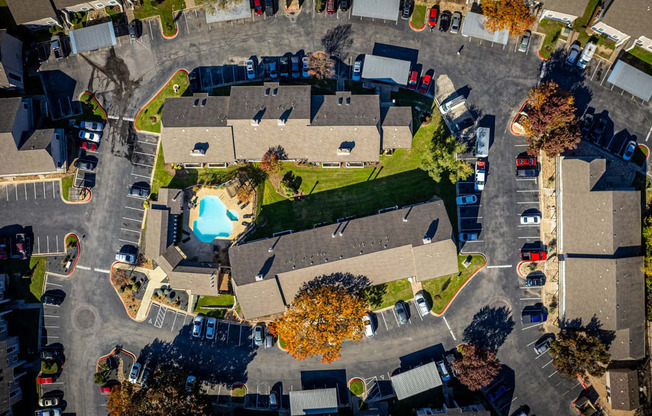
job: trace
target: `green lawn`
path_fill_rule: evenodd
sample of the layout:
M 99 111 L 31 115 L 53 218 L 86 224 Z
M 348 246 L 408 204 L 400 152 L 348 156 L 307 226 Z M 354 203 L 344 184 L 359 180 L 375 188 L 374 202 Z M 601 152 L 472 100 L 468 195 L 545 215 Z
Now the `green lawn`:
M 422 4 L 414 5 L 413 15 L 412 13 L 411 22 L 413 27 L 419 29 L 425 25 L 425 18 L 426 14 L 427 6 Z
M 541 46 L 540 53 L 541 57 L 545 59 L 549 59 L 554 51 L 557 41 L 560 38 L 562 30 L 567 26 L 563 23 L 555 20 L 549 19 L 543 19 L 539 24 L 539 31 L 540 31 L 546 34 Z
M 75 177 L 71 175 L 61 179 L 61 188 L 62 196 L 65 201 L 69 201 L 69 191 L 73 184 L 74 178 Z
M 354 380 L 354 381 L 350 383 L 349 387 L 352 394 L 359 396 L 363 394 L 364 392 L 364 385 L 362 381 L 358 380 Z
M 102 121 L 102 122 L 106 120 L 106 112 L 98 103 L 90 93 L 84 93 L 80 96 L 80 100 L 83 105 L 83 112 L 82 116 L 84 120 L 89 120 Z
M 225 314 L 225 309 L 207 309 L 203 307 L 209 306 L 232 307 L 234 303 L 234 297 L 231 295 L 221 295 L 216 297 L 210 296 L 202 296 L 200 297 L 194 310 L 195 313 L 201 313 L 207 316 L 218 318 L 223 318 Z
M 406 301 L 414 297 L 410 283 L 407 279 L 403 279 L 384 284 L 376 285 L 369 289 L 365 295 L 366 300 L 374 311 L 389 307 L 394 305 L 400 300 Z
M 648 51 L 641 47 L 635 46 L 634 48 L 627 52 L 628 58 L 628 62 L 634 63 L 636 67 L 649 74 L 652 74 L 652 52 Z
M 162 0 L 158 5 L 156 1 L 144 0 L 142 6 L 137 6 L 134 12 L 135 19 L 142 19 L 159 15 L 160 17 L 162 29 L 166 36 L 174 36 L 176 29 L 173 13 L 186 8 L 184 0 Z
M 183 71 L 179 71 L 169 80 L 165 86 L 138 114 L 135 123 L 137 129 L 156 133 L 160 133 L 160 119 L 162 112 L 165 98 L 169 97 L 190 96 L 192 92 L 189 87 L 189 79 L 187 73 Z M 174 91 L 174 85 L 180 86 L 177 92 Z
M 485 261 L 483 257 L 479 255 L 472 256 L 471 264 L 467 269 L 461 264 L 467 256 L 461 256 L 458 256 L 458 265 L 460 273 L 441 277 L 422 282 L 423 288 L 430 295 L 432 302 L 432 311 L 439 314 L 443 312 L 445 307 L 457 292 L 460 287 L 464 284 L 473 273 L 484 265 Z
M 585 10 L 583 16 L 579 17 L 574 21 L 573 25 L 574 31 L 578 31 L 587 26 L 589 21 L 595 10 L 600 0 L 589 0 Z
M 8 290 L 8 298 L 25 300 L 27 302 L 40 302 L 44 279 L 46 262 L 46 257 L 30 257 L 29 262 L 25 260 L 10 259 L 3 262 L 0 266 L 0 272 L 4 272 L 9 275 Z

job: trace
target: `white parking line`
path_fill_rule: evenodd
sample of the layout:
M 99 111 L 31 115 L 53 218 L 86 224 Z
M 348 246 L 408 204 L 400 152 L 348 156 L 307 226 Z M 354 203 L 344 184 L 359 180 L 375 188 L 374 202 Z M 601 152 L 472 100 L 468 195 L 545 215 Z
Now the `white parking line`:
M 110 274 L 110 270 L 94 268 L 93 271 L 107 274 Z
M 60 328 L 60 326 L 52 326 L 44 325 L 45 328 L 49 328 L 56 329 Z
M 650 130 L 649 130 L 647 135 L 645 141 L 649 141 L 647 140 L 649 139 L 651 134 L 652 134 L 652 128 L 651 126 Z
M 416 302 L 413 298 L 411 301 L 412 305 L 413 303 L 414 308 L 417 313 L 417 314 L 420 318 L 422 322 L 423 320 L 423 316 L 422 318 L 421 313 L 419 313 Z
M 230 325 L 232 324 L 228 323 L 227 332 L 227 336 L 226 343 L 228 343 L 229 339 L 230 329 Z
M 14 185 L 15 191 L 16 200 L 18 200 L 17 187 L 17 185 Z
M 242 332 L 242 326 L 240 326 L 239 335 L 239 341 L 238 346 L 242 345 L 241 344 Z M 252 338 L 252 344 L 253 342 L 253 336 Z
M 446 325 L 449 330 L 450 333 L 454 340 L 455 342 L 456 340 L 456 338 L 454 334 L 445 317 L 443 317 L 443 319 Z
M 520 298 L 519 300 L 523 301 L 532 300 L 541 300 L 541 298 L 539 297 L 535 298 Z
M 532 345 L 538 341 L 538 339 L 531 342 L 532 343 L 527 344 L 528 347 Z
M 527 147 L 530 145 L 528 144 L 515 144 L 515 147 Z
M 37 236 L 37 245 L 38 253 L 41 253 L 40 248 L 40 238 L 41 237 Z
M 540 354 L 542 355 L 539 355 L 534 359 L 537 360 L 540 358 L 545 356 L 545 354 Z
M 36 183 L 33 183 L 34 189 L 34 196 L 35 200 L 37 198 L 36 189 Z
M 500 268 L 510 268 L 512 267 L 511 263 L 510 265 L 496 265 L 486 266 L 487 269 Z
M 554 360 L 551 360 L 547 363 L 545 364 L 540 368 L 544 368 L 551 364 L 553 361 Z
M 144 175 L 136 174 L 132 172 L 131 175 L 135 176 L 149 179 L 151 177 L 149 176 Z
M 46 199 L 46 189 L 45 182 L 42 182 L 43 186 L 44 199 Z
M 537 178 L 516 178 L 516 181 L 536 181 Z
M 392 308 L 392 311 L 396 321 L 397 325 L 400 326 L 400 323 L 396 314 L 396 312 L 394 308 Z
M 134 165 L 147 167 L 152 168 L 153 166 L 154 165 L 150 165 L 138 163 L 132 162 Z
M 129 218 L 127 217 L 122 217 L 123 219 L 137 222 L 141 222 L 143 220 Z
M 26 200 L 28 199 L 27 196 L 26 182 L 25 184 L 24 182 L 25 199 Z
M 49 282 L 46 284 L 49 285 L 59 287 L 63 287 L 63 285 L 55 283 Z
M 537 193 L 540 191 L 537 189 L 533 189 L 535 190 L 518 190 L 515 192 L 520 193 Z
M 144 212 L 144 209 L 137 208 L 125 206 L 125 208 L 139 211 Z
M 154 157 L 157 155 L 155 154 L 144 153 L 142 152 L 134 151 L 133 153 L 138 154 Z
M 117 239 L 120 241 L 129 243 L 133 244 L 138 245 L 138 243 L 133 241 L 121 239 Z
M 548 378 L 550 378 L 556 374 L 557 374 L 557 371 L 555 371 L 549 375 Z
M 135 233 L 140 235 L 140 231 L 133 230 L 124 228 L 121 227 L 120 229 L 124 231 Z
M 524 201 L 522 202 L 517 202 L 517 204 L 537 204 L 538 206 L 539 202 L 540 201 Z
M 175 315 L 173 323 L 170 330 L 172 332 L 174 328 L 175 322 L 176 324 L 176 320 L 178 316 L 179 312 L 176 312 Z
M 46 236 L 47 250 L 48 254 L 50 252 L 49 247 L 49 236 Z
M 481 243 L 485 241 L 481 239 L 477 240 L 464 241 L 464 243 Z
M 150 142 L 138 140 L 137 142 L 139 143 L 152 145 L 156 145 L 159 143 L 155 142 Z
M 386 320 L 385 320 L 383 312 L 382 313 L 382 310 L 380 314 L 383 320 L 387 330 L 389 330 Z
M 527 236 L 523 237 L 517 237 L 520 239 L 537 239 L 541 237 L 539 236 Z
M 91 268 L 87 266 L 77 265 L 76 268 L 84 270 L 86 270 L 90 271 L 91 269 Z
M 537 227 L 540 225 L 538 224 L 528 224 L 526 225 L 518 225 L 519 228 L 528 227 Z
M 543 325 L 543 323 L 540 323 L 532 325 L 522 328 L 522 330 L 532 329 L 530 328 L 538 327 Z
M 45 317 L 54 318 L 58 318 L 61 316 L 57 315 L 44 315 L 46 314 L 42 315 Z
M 478 217 L 460 217 L 459 219 L 463 220 L 465 219 L 469 219 L 473 220 L 476 219 L 480 219 L 484 218 L 480 216 Z

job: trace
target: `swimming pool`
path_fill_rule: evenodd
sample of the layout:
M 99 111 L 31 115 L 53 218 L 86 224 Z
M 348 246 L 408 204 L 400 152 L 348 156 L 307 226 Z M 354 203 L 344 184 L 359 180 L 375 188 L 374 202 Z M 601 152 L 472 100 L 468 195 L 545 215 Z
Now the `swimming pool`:
M 231 236 L 233 229 L 232 221 L 238 221 L 238 213 L 231 210 L 227 210 L 225 204 L 216 196 L 207 195 L 200 200 L 199 211 L 199 216 L 194 222 L 193 227 L 193 231 L 196 237 L 202 242 L 208 243 L 219 237 L 225 238 Z

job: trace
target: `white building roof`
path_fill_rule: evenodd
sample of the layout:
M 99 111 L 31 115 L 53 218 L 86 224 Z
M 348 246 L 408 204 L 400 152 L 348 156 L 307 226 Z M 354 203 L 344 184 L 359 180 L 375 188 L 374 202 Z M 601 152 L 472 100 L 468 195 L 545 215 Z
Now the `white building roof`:
M 69 32 L 72 53 L 75 54 L 117 45 L 113 24 L 113 22 L 107 22 L 101 24 L 85 27 L 81 29 L 73 30 Z
M 371 55 L 366 55 L 364 61 L 362 73 L 362 78 L 372 80 L 393 83 L 405 86 L 407 84 L 410 73 L 411 63 L 407 61 Z
M 331 413 L 337 413 L 338 409 L 338 402 L 336 388 L 329 388 L 327 389 L 322 389 L 295 391 L 290 391 L 289 395 L 291 416 L 306 415 L 313 415 Z
M 482 14 L 469 12 L 465 17 L 462 28 L 462 35 L 466 37 L 470 36 L 481 39 L 505 45 L 507 44 L 509 36 L 509 32 L 505 30 L 492 33 L 486 30 L 483 24 L 486 19 Z
M 396 393 L 397 399 L 400 400 L 419 394 L 442 385 L 441 379 L 435 363 L 432 362 L 398 374 L 391 377 L 392 385 Z
M 652 76 L 649 75 L 618 59 L 608 79 L 608 82 L 622 89 L 647 102 L 652 96 Z
M 353 2 L 352 15 L 356 16 L 380 19 L 396 21 L 398 18 L 400 0 L 357 0 Z

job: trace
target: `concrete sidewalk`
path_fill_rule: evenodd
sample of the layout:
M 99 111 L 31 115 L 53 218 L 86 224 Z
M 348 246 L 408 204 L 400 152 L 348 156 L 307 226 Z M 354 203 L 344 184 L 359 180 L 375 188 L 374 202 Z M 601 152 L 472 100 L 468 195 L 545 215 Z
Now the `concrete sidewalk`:
M 148 280 L 147 286 L 139 309 L 136 316 L 135 321 L 142 322 L 146 320 L 152 301 L 152 296 L 155 290 L 161 287 L 163 281 L 167 276 L 159 266 L 154 270 L 137 267 L 133 270 L 143 273 L 147 276 Z

